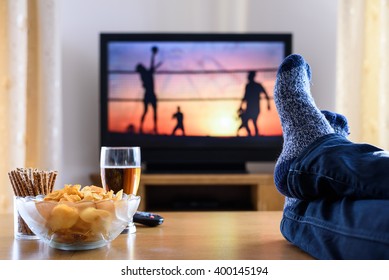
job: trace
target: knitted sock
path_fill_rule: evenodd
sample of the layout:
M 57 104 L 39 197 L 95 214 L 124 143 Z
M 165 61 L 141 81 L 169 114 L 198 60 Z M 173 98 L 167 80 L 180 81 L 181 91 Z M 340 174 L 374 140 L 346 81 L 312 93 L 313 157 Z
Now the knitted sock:
M 350 134 L 349 129 L 348 122 L 346 117 L 340 114 L 325 110 L 320 111 L 325 117 L 333 129 L 334 129 L 335 133 L 342 135 L 346 137 Z M 298 200 L 298 199 L 290 197 L 285 197 L 284 208 L 285 211 L 288 207 L 292 207 Z
M 274 93 L 274 98 L 276 106 L 281 122 L 284 140 L 283 148 L 275 166 L 274 174 L 275 184 L 280 193 L 286 196 L 291 196 L 287 184 L 287 176 L 290 165 L 295 158 L 301 154 L 301 152 L 317 139 L 328 134 L 334 133 L 334 130 L 324 116 L 316 106 L 314 101 L 310 93 L 310 83 L 311 73 L 310 68 L 302 56 L 294 54 L 286 57 L 278 70 Z
M 334 129 L 335 133 L 342 135 L 346 137 L 350 134 L 349 129 L 348 122 L 346 117 L 340 114 L 325 110 L 320 111 L 322 112 L 322 113 L 325 117 L 333 129 Z

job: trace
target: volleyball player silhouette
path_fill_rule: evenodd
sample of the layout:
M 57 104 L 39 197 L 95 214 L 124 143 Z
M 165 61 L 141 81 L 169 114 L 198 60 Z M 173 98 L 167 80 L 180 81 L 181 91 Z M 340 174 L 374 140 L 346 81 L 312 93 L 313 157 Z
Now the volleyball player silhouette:
M 246 111 L 242 109 L 244 108 L 239 108 L 238 112 L 238 116 L 241 121 L 241 125 L 238 127 L 237 132 L 237 136 L 239 136 L 239 131 L 243 128 L 247 131 L 247 135 L 250 136 L 251 136 L 251 132 L 249 127 L 248 124 L 248 117 Z
M 179 106 L 177 107 L 177 111 L 174 115 L 173 113 L 173 119 L 174 117 L 177 121 L 177 123 L 174 129 L 173 130 L 172 135 L 175 135 L 176 131 L 180 129 L 182 131 L 182 135 L 185 135 L 185 131 L 184 127 L 183 120 L 184 117 L 182 112 L 181 111 Z
M 261 94 L 264 94 L 267 101 L 267 107 L 270 111 L 270 100 L 268 95 L 266 91 L 263 86 L 259 83 L 254 81 L 256 73 L 255 71 L 250 71 L 248 74 L 248 83 L 246 84 L 244 96 L 242 100 L 240 108 L 242 108 L 244 103 L 246 103 L 245 112 L 247 118 L 247 122 L 252 121 L 255 131 L 255 135 L 258 136 L 259 134 L 257 123 L 257 120 L 260 113 L 260 100 Z
M 152 51 L 150 67 L 148 70 L 143 64 L 139 63 L 136 67 L 136 70 L 140 75 L 142 81 L 142 85 L 144 89 L 144 97 L 143 101 L 144 105 L 144 110 L 141 119 L 140 129 L 139 132 L 143 134 L 143 126 L 144 120 L 148 111 L 149 104 L 153 109 L 154 133 L 157 134 L 157 98 L 155 93 L 154 84 L 154 73 L 157 68 L 163 63 L 161 62 L 154 66 L 155 61 L 155 57 L 159 49 L 154 45 L 151 50 Z

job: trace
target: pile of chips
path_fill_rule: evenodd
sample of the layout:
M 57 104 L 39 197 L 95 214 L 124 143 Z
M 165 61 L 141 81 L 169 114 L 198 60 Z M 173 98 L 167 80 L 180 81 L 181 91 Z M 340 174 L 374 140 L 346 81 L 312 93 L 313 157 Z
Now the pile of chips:
M 64 189 L 57 190 L 50 193 L 43 199 L 46 201 L 66 201 L 75 202 L 84 200 L 87 201 L 98 201 L 107 199 L 111 199 L 118 200 L 122 199 L 123 191 L 124 190 L 120 190 L 115 196 L 112 190 L 107 192 L 102 188 L 94 185 L 88 186 L 81 188 L 81 185 L 65 185 Z
M 106 192 L 103 188 L 95 186 L 86 186 L 82 188 L 81 185 L 67 185 L 62 189 L 56 190 L 46 195 L 42 201 L 38 201 L 34 204 L 40 215 L 44 220 L 44 225 L 49 235 L 53 235 L 54 240 L 59 243 L 90 242 L 99 240 L 103 236 L 108 236 L 113 222 L 119 218 L 116 215 L 117 209 L 123 208 L 122 201 L 123 192 L 122 190 L 115 194 L 111 191 Z

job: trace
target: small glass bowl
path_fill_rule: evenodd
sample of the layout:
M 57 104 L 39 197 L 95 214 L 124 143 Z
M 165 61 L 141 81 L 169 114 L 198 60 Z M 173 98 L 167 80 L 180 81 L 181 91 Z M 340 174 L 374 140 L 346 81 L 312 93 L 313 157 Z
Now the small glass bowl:
M 120 200 L 109 199 L 98 201 L 58 202 L 50 201 L 44 201 L 44 196 L 40 195 L 35 197 L 16 197 L 15 201 L 18 212 L 30 228 L 37 236 L 51 247 L 64 250 L 85 250 L 98 248 L 106 245 L 113 240 L 126 228 L 136 212 L 140 202 L 140 196 L 122 194 L 123 198 Z

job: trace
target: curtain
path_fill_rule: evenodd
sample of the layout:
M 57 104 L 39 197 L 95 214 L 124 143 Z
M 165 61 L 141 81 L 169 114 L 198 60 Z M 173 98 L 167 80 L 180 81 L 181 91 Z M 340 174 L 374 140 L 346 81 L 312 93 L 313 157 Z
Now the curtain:
M 361 1 L 347 0 L 339 1 L 337 61 L 337 111 L 347 116 L 351 130 L 350 138 L 354 141 L 371 143 L 385 149 L 389 149 L 389 0 L 365 0 Z
M 61 126 L 61 93 L 60 70 L 59 36 L 57 31 L 56 0 L 0 0 L 0 132 L 0 213 L 12 212 L 13 191 L 8 176 L 9 171 L 19 167 L 30 167 L 45 170 L 59 170 L 61 162 L 62 143 Z

